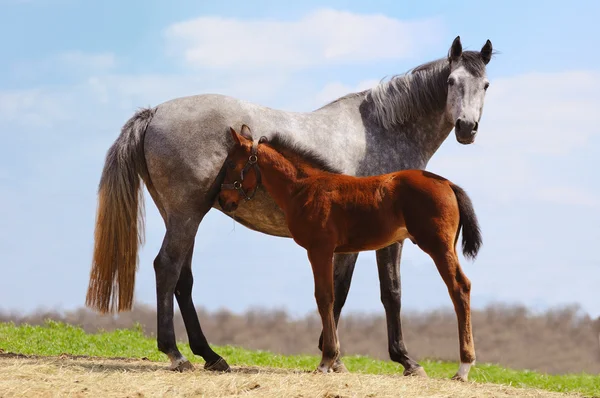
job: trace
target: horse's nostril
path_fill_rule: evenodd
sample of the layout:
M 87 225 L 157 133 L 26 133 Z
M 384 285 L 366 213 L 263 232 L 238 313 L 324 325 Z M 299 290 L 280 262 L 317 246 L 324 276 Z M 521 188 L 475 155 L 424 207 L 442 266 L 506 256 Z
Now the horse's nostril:
M 455 124 L 455 128 L 458 130 L 460 129 L 461 119 L 459 119 L 461 118 L 457 119 Z
M 477 132 L 478 128 L 478 122 L 475 122 L 474 129 L 473 127 L 473 132 Z

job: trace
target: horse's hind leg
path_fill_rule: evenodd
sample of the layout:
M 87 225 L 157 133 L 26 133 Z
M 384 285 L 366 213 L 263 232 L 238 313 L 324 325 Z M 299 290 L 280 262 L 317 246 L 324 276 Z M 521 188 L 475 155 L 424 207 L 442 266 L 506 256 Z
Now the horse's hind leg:
M 458 324 L 461 363 L 458 371 L 453 377 L 454 380 L 467 381 L 469 372 L 471 367 L 475 361 L 475 353 L 471 322 L 470 305 L 470 296 L 471 282 L 464 273 L 461 268 L 454 247 L 454 242 L 448 242 L 443 244 L 437 245 L 438 250 L 425 250 L 431 255 L 446 285 L 454 306 L 457 318 Z
M 385 309 L 388 335 L 388 347 L 390 358 L 394 361 L 400 363 L 405 368 L 404 375 L 413 375 L 427 377 L 425 369 L 409 356 L 403 340 L 401 317 L 401 290 L 400 259 L 403 244 L 397 243 L 376 251 L 376 257 L 380 284 L 381 300 Z
M 192 274 L 192 260 L 194 244 L 191 245 L 180 273 L 179 279 L 176 285 L 175 296 L 177 300 L 187 332 L 191 350 L 194 354 L 202 356 L 205 361 L 204 369 L 216 371 L 229 371 L 230 367 L 224 359 L 212 350 L 202 330 L 192 298 L 193 275 Z
M 166 232 L 160 252 L 154 261 L 154 266 L 156 278 L 157 296 L 157 338 L 159 350 L 167 355 L 171 361 L 171 369 L 180 371 L 193 368 L 191 364 L 179 351 L 176 344 L 173 321 L 173 298 L 176 286 L 180 277 L 181 271 L 192 248 L 195 236 L 201 217 L 191 217 L 186 215 L 177 217 L 167 217 Z

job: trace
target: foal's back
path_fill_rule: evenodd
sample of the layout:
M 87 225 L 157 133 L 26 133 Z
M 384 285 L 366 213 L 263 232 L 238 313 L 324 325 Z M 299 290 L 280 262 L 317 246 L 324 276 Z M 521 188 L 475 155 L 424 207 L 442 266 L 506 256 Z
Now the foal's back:
M 337 252 L 354 252 L 377 249 L 407 238 L 414 240 L 410 227 L 418 231 L 416 223 L 428 218 L 450 215 L 453 220 L 457 217 L 456 201 L 449 181 L 435 174 L 421 170 L 405 170 L 377 176 L 359 177 L 321 172 L 315 173 L 304 180 L 295 198 L 296 203 L 293 208 L 298 209 L 288 221 L 294 224 L 296 241 L 303 246 L 325 239 L 335 241 Z

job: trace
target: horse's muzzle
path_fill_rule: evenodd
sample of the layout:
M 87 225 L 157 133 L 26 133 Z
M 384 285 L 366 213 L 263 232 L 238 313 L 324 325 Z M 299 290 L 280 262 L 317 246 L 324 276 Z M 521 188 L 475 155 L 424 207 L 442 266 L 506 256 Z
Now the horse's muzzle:
M 478 122 L 469 121 L 459 118 L 455 124 L 455 131 L 456 137 L 458 142 L 464 145 L 470 144 L 474 142 L 476 135 L 478 131 Z

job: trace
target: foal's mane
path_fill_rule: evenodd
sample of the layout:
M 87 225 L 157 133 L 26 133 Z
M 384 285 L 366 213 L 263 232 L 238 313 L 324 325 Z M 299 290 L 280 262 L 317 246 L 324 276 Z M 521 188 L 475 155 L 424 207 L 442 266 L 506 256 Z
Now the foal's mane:
M 312 167 L 327 172 L 337 174 L 341 174 L 342 171 L 333 166 L 320 155 L 317 153 L 299 144 L 288 136 L 285 136 L 279 133 L 275 133 L 265 143 L 278 152 L 287 159 L 292 162 L 295 166 L 302 167 L 302 163 L 306 163 Z
M 374 88 L 355 93 L 350 93 L 331 102 L 323 107 L 333 104 L 342 100 L 361 96 L 368 101 L 372 102 L 374 115 L 380 125 L 387 129 L 402 125 L 410 121 L 444 108 L 447 97 L 447 80 L 450 73 L 450 63 L 447 57 L 417 66 L 403 74 L 393 76 L 387 81 L 382 81 Z M 463 51 L 458 63 L 475 77 L 481 77 L 485 75 L 485 64 L 479 51 Z

